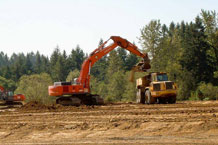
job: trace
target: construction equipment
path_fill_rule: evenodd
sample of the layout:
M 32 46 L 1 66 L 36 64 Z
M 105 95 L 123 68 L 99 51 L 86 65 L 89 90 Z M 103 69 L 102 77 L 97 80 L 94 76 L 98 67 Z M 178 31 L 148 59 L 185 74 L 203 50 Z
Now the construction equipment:
M 48 91 L 50 96 L 54 96 L 57 97 L 56 102 L 57 104 L 68 105 L 74 105 L 87 104 L 85 105 L 101 104 L 103 103 L 103 99 L 98 96 L 100 95 L 95 95 L 91 94 L 90 85 L 90 71 L 93 65 L 100 59 L 104 56 L 106 55 L 118 46 L 122 48 L 126 49 L 132 53 L 143 58 L 143 59 L 140 64 L 140 65 L 137 69 L 141 71 L 145 71 L 150 68 L 150 62 L 148 57 L 146 53 L 144 54 L 140 52 L 136 46 L 125 39 L 122 38 L 118 36 L 111 36 L 111 37 L 91 53 L 87 59 L 83 62 L 79 78 L 74 80 L 74 82 L 55 82 L 53 86 L 49 86 Z M 109 40 L 113 40 L 113 43 L 107 46 L 106 45 Z
M 23 101 L 25 100 L 25 96 L 22 94 L 13 94 L 13 92 L 11 91 L 6 91 L 1 85 L 0 87 L 0 101 L 3 102 L 3 105 L 23 105 Z
M 153 73 L 149 73 L 149 75 L 147 75 L 136 80 L 136 87 L 137 91 L 136 98 L 137 103 L 141 103 L 143 104 L 148 103 L 146 104 L 163 103 L 168 103 L 172 104 L 176 103 L 177 87 L 175 83 L 171 81 L 168 80 L 168 78 L 167 73 L 161 72 L 157 72 Z

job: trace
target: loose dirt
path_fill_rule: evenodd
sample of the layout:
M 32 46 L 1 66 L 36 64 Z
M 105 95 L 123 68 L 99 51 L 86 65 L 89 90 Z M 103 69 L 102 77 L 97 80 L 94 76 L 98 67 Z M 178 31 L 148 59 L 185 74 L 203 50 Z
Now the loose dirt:
M 125 103 L 109 104 L 101 106 L 82 106 L 78 107 L 54 105 L 46 106 L 35 102 L 29 103 L 20 108 L 11 109 L 0 111 L 0 144 L 50 144 L 214 144 L 218 143 L 218 101 L 206 101 L 204 102 L 179 102 L 176 104 L 162 104 L 146 105 L 131 103 Z

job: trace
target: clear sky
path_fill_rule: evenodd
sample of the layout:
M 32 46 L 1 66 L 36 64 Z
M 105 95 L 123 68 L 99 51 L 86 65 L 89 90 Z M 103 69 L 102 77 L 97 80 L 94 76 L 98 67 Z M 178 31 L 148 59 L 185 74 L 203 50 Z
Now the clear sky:
M 107 39 L 113 35 L 117 35 L 127 39 L 132 42 L 134 41 L 140 48 L 137 37 L 140 37 L 140 30 L 144 25 L 148 24 L 151 19 L 160 19 L 161 23 L 169 24 L 171 21 L 180 22 L 183 20 L 189 22 L 193 20 L 200 13 L 201 9 L 210 10 L 216 10 L 218 13 L 218 0 L 0 0 L 0 51 L 6 52 L 9 56 L 14 52 L 18 53 L 22 52 L 26 53 L 31 51 L 36 52 L 37 50 L 41 53 L 49 56 L 58 44 L 61 50 L 66 50 L 69 55 L 71 49 L 76 47 L 77 43 L 86 52 L 88 53 L 95 49 L 99 42 L 100 38 Z

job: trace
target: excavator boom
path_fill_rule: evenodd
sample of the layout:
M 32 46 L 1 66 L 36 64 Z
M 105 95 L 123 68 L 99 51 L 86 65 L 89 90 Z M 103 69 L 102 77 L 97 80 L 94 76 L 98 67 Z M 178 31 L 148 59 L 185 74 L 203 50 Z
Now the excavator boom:
M 87 87 L 89 87 L 89 78 L 91 67 L 100 59 L 104 56 L 106 55 L 118 46 L 119 46 L 124 49 L 125 49 L 138 56 L 143 58 L 141 67 L 139 67 L 136 69 L 143 71 L 150 69 L 150 61 L 148 57 L 147 53 L 141 53 L 135 45 L 131 43 L 127 40 L 122 38 L 119 36 L 111 36 L 109 40 L 108 40 L 101 45 L 91 53 L 89 57 L 85 60 L 82 66 L 82 67 L 79 78 L 77 83 L 79 84 L 83 84 Z M 106 47 L 104 47 L 111 38 L 114 41 L 115 42 Z

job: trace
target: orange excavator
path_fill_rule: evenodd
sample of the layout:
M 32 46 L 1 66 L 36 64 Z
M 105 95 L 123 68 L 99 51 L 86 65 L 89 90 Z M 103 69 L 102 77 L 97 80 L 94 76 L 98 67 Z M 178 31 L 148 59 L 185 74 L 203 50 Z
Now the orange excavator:
M 25 100 L 25 96 L 22 94 L 13 94 L 13 92 L 11 91 L 6 91 L 1 85 L 0 88 L 0 101 L 5 103 L 2 104 L 5 105 L 23 105 L 23 101 Z
M 103 99 L 98 96 L 100 95 L 95 95 L 91 94 L 90 85 L 90 71 L 93 65 L 100 59 L 104 56 L 106 55 L 118 46 L 129 51 L 134 54 L 138 56 L 142 57 L 142 59 L 140 63 L 135 67 L 139 71 L 145 71 L 146 73 L 146 70 L 150 69 L 150 61 L 148 57 L 147 53 L 141 53 L 136 46 L 125 39 L 122 38 L 118 36 L 111 36 L 111 37 L 91 53 L 87 59 L 83 62 L 79 78 L 76 79 L 72 82 L 55 82 L 53 86 L 49 86 L 48 91 L 50 96 L 54 96 L 57 97 L 56 102 L 57 104 L 68 105 L 76 105 L 76 106 L 81 104 L 90 105 L 101 104 L 103 103 Z M 105 45 L 107 44 L 109 40 L 113 40 L 113 43 L 107 46 Z

